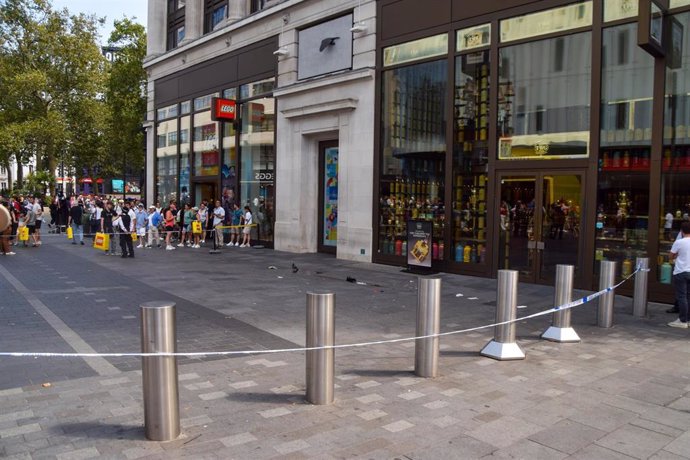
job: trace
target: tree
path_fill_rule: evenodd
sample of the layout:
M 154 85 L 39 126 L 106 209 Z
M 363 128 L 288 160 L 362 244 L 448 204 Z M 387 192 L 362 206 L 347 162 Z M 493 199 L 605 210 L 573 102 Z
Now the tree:
M 104 93 L 105 61 L 97 44 L 97 26 L 100 20 L 86 14 L 70 15 L 67 10 L 55 11 L 47 0 L 6 0 L 0 4 L 0 87 L 4 88 L 0 95 L 0 162 L 7 167 L 12 159 L 20 165 L 35 157 L 37 169 L 54 172 L 59 161 L 72 168 L 81 164 L 91 164 L 99 155 L 99 143 L 91 143 L 103 133 L 102 117 L 98 116 L 99 95 Z M 22 186 L 21 167 L 16 182 Z
M 139 174 L 143 169 L 145 160 L 144 139 L 142 128 L 146 110 L 146 73 L 143 67 L 143 61 L 146 55 L 146 36 L 144 27 L 127 18 L 114 21 L 114 29 L 108 41 L 108 46 L 116 49 L 116 58 L 110 65 L 106 84 L 105 101 L 107 112 L 105 147 L 107 160 L 102 167 L 106 175 L 117 177 L 123 175 L 125 168 L 131 174 Z

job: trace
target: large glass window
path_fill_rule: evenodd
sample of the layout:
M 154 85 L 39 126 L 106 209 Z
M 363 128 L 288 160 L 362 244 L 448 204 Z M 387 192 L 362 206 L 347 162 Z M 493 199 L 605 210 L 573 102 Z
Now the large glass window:
M 179 137 L 180 149 L 180 203 L 187 203 L 191 198 L 191 187 L 190 183 L 191 169 L 191 161 L 190 163 L 191 151 L 190 124 L 190 116 L 185 116 L 180 119 L 180 133 Z
M 194 131 L 193 135 L 194 147 L 194 176 L 218 176 L 220 171 L 220 158 L 218 128 L 218 122 L 211 121 L 211 111 L 207 111 L 194 114 Z
M 670 267 L 662 265 L 668 262 L 668 252 L 679 231 L 681 222 L 690 215 L 690 156 L 690 33 L 683 33 L 681 28 L 672 33 L 672 46 L 676 55 L 674 66 L 666 69 L 664 128 L 664 147 L 662 161 L 660 212 L 660 227 L 658 262 L 664 269 L 659 270 L 660 281 L 670 284 Z M 690 12 L 676 15 L 672 17 L 674 24 L 690 24 Z
M 407 253 L 405 235 L 407 220 L 425 220 L 433 222 L 433 234 L 432 253 L 434 259 L 442 259 L 445 255 L 443 233 L 445 223 L 444 166 L 446 150 L 446 114 L 445 106 L 447 86 L 447 59 L 389 70 L 383 73 L 382 120 L 382 156 L 379 197 L 379 252 L 388 255 L 402 256 Z
M 227 122 L 223 124 L 223 153 L 221 175 L 221 182 L 223 202 L 227 204 L 231 210 L 232 204 L 237 203 L 238 185 L 238 157 L 236 145 L 236 131 L 234 123 Z M 231 90 L 224 90 L 223 97 L 229 99 L 236 100 L 236 89 Z
M 240 109 L 241 128 L 240 137 L 241 168 L 240 191 L 242 199 L 241 207 L 249 206 L 252 211 L 254 222 L 257 226 L 252 231 L 252 237 L 267 242 L 273 241 L 273 236 L 275 196 L 275 150 L 274 146 L 275 132 L 275 100 L 271 98 L 262 98 L 241 104 Z
M 157 176 L 156 180 L 157 190 L 157 195 L 156 200 L 162 203 L 167 203 L 169 200 L 177 198 L 178 173 L 177 136 L 178 123 L 177 119 L 170 120 L 158 123 L 156 131 L 157 135 L 156 164 Z
M 205 0 L 204 32 L 207 33 L 217 29 L 222 22 L 224 21 L 228 14 L 228 0 Z
M 498 153 L 499 159 L 514 159 L 569 158 L 586 157 L 589 152 L 591 73 L 591 34 L 587 32 L 501 48 L 500 52 L 497 127 L 499 141 Z
M 167 29 L 167 48 L 168 50 L 176 48 L 184 38 L 185 34 L 185 28 L 184 24 L 185 20 L 185 0 L 168 0 Z
M 487 179 L 489 112 L 490 89 L 489 84 L 489 51 L 483 51 L 456 57 L 454 112 L 455 127 L 453 158 L 452 235 L 452 257 L 455 262 L 464 263 L 486 263 L 487 188 L 489 184 Z
M 619 274 L 626 275 L 632 272 L 635 256 L 646 256 L 649 206 L 649 184 L 654 58 L 638 47 L 636 41 L 637 29 L 635 23 L 604 29 L 603 34 L 602 67 L 601 136 L 602 149 L 599 154 L 599 174 L 597 199 L 595 260 L 610 260 L 618 262 Z M 595 265 L 595 271 L 599 270 L 599 264 Z

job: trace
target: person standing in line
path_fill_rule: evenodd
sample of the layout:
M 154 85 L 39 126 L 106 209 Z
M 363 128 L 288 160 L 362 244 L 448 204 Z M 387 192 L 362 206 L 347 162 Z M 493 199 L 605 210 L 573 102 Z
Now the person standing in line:
M 83 202 L 80 199 L 75 205 L 71 207 L 69 213 L 68 226 L 72 226 L 73 233 L 72 244 L 77 244 L 77 238 L 79 238 L 80 245 L 84 245 L 83 236 L 83 228 L 82 221 L 84 214 Z
M 14 210 L 10 208 L 10 204 L 3 200 L 0 202 L 0 206 L 7 210 L 7 214 L 9 215 L 9 220 L 7 228 L 0 233 L 0 247 L 2 251 L 3 255 L 10 256 L 15 255 L 15 252 L 11 251 L 10 238 L 15 219 L 14 218 Z
M 32 240 L 32 248 L 37 246 L 35 238 L 36 215 L 33 209 L 33 204 L 29 203 L 25 208 L 25 213 L 23 221 L 25 226 L 28 228 L 28 232 L 30 240 Z M 23 246 L 27 247 L 28 243 L 27 241 L 24 241 Z
M 12 222 L 11 233 L 10 241 L 12 246 L 18 246 L 18 229 L 20 218 L 20 207 L 16 197 L 12 197 L 9 204 L 9 209 L 14 218 Z
M 147 248 L 151 248 L 155 241 L 156 246 L 159 248 L 161 247 L 160 240 L 160 236 L 158 227 L 161 222 L 161 215 L 155 206 L 149 206 L 148 219 L 148 243 L 146 246 Z
M 169 202 L 169 207 L 163 210 L 162 216 L 164 221 L 165 240 L 166 244 L 166 250 L 173 250 L 177 249 L 171 244 L 171 240 L 174 231 L 175 219 L 177 212 L 176 203 L 174 199 Z
M 41 228 L 43 220 L 43 208 L 41 200 L 37 197 L 29 199 L 33 206 L 33 211 L 35 214 L 36 218 L 34 234 L 34 238 L 35 246 L 38 246 L 42 244 L 41 237 Z
M 135 230 L 135 222 L 136 216 L 129 208 L 129 206 L 126 202 L 122 207 L 122 212 L 116 219 L 114 223 L 115 228 L 120 235 L 120 245 L 122 253 L 121 258 L 134 258 L 133 244 L 132 239 L 132 234 Z
M 243 241 L 240 247 L 251 247 L 251 227 L 253 223 L 253 217 L 249 206 L 245 206 L 244 208 L 245 214 L 244 212 L 243 223 L 244 227 L 242 230 L 243 237 Z
M 201 224 L 202 233 L 199 235 L 200 239 L 200 244 L 205 244 L 205 236 L 207 227 L 208 213 L 208 209 L 206 205 L 206 201 L 202 200 L 198 210 L 197 219 Z
M 688 322 L 689 321 L 688 314 L 690 291 L 690 221 L 684 221 L 681 226 L 682 238 L 678 239 L 673 243 L 669 256 L 669 261 L 675 261 L 673 273 L 673 280 L 677 305 L 678 303 L 679 316 L 675 321 L 668 323 L 668 326 L 687 329 L 689 327 Z
M 217 248 L 223 246 L 223 229 L 221 228 L 223 224 L 225 216 L 225 211 L 221 204 L 220 199 L 215 201 L 216 206 L 213 211 L 213 227 L 215 231 L 215 239 Z
M 241 232 L 239 227 L 242 220 L 242 212 L 239 207 L 238 203 L 233 203 L 233 209 L 231 215 L 230 241 L 227 246 L 240 246 L 240 236 Z
M 146 235 L 148 220 L 148 215 L 146 212 L 142 203 L 137 204 L 137 210 L 135 214 L 136 218 L 136 233 L 139 239 L 139 243 L 137 248 L 142 248 L 147 245 L 146 242 Z
M 100 231 L 109 235 L 109 248 L 105 252 L 106 255 L 110 254 L 115 256 L 115 247 L 114 236 L 113 219 L 115 216 L 112 203 L 109 200 L 105 205 L 105 206 L 101 214 L 100 227 Z

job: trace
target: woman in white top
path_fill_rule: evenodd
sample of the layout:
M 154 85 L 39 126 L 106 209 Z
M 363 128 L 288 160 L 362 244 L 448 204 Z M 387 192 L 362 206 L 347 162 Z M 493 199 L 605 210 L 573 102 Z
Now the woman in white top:
M 251 234 L 251 226 L 253 222 L 252 214 L 249 206 L 244 206 L 245 213 L 243 217 L 243 221 L 244 227 L 242 231 L 243 235 L 243 241 L 240 247 L 250 247 Z

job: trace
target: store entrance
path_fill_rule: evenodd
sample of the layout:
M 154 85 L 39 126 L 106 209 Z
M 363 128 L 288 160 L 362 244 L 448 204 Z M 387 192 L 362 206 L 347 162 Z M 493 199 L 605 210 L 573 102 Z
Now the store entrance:
M 339 149 L 337 141 L 319 142 L 319 225 L 318 250 L 321 252 L 336 254 L 337 248 L 338 204 L 338 161 Z
M 216 183 L 195 183 L 194 186 L 195 190 L 194 201 L 194 205 L 197 206 L 204 200 L 207 200 L 211 209 L 214 207 L 214 200 L 220 199 L 216 191 Z
M 584 181 L 585 175 L 583 170 L 572 172 L 540 172 L 536 174 L 508 173 L 500 174 L 498 182 L 499 206 L 498 252 L 498 268 L 518 270 L 521 281 L 534 283 L 553 284 L 557 264 L 567 264 L 576 266 L 576 275 L 581 264 L 580 255 L 582 244 L 581 219 L 582 213 Z

